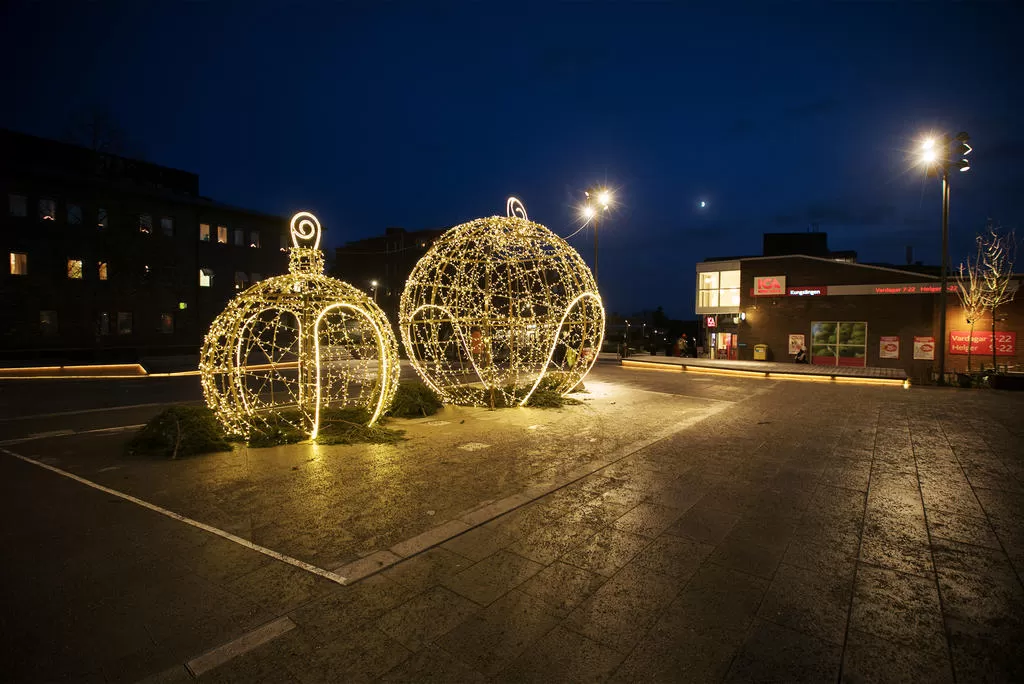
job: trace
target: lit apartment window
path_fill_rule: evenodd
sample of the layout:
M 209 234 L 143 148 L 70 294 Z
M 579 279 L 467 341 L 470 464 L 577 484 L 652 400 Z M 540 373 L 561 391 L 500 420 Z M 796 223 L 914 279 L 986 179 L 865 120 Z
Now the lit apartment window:
M 56 204 L 55 200 L 49 199 L 40 199 L 38 204 L 39 212 L 39 219 L 42 221 L 53 221 L 56 217 Z
M 99 280 L 104 280 L 104 281 L 108 279 L 108 269 L 107 262 L 102 262 L 102 261 L 97 264 L 98 267 L 97 270 Z
M 228 230 L 227 226 L 219 225 L 217 227 L 217 242 L 221 244 L 228 244 Z
M 58 325 L 57 312 L 52 310 L 42 310 L 40 313 L 40 328 L 43 335 L 55 335 L 58 331 Z
M 252 248 L 260 248 L 260 236 L 259 231 L 251 231 L 250 236 L 250 242 L 249 246 Z
M 209 242 L 211 240 L 210 225 L 205 223 L 201 223 L 199 227 L 199 241 Z
M 67 259 L 67 277 L 70 279 L 82 279 L 83 275 L 82 260 L 78 259 Z
M 199 287 L 211 287 L 214 274 L 213 269 L 203 268 L 199 272 Z
M 110 335 L 110 315 L 106 312 L 101 312 L 97 318 L 97 334 L 102 335 Z
M 234 246 L 244 246 L 245 242 L 245 231 L 242 229 L 234 229 Z
M 699 274 L 699 288 L 698 307 L 718 307 L 719 290 L 718 286 L 719 280 L 719 272 L 705 272 Z
M 170 334 L 174 332 L 174 319 L 173 314 L 169 313 L 161 313 L 160 332 L 163 334 Z
M 82 209 L 80 205 L 70 204 L 67 207 L 67 223 L 70 225 L 80 225 L 82 222 Z
M 174 223 L 172 218 L 168 217 L 162 217 L 160 221 L 161 225 L 161 230 L 164 236 L 172 237 L 174 233 Z
M 27 253 L 10 252 L 10 271 L 11 275 L 27 275 Z
M 133 320 L 133 316 L 131 312 L 118 312 L 117 325 L 117 331 L 119 335 L 128 335 L 132 333 Z
M 241 271 L 235 271 L 235 290 L 242 290 L 248 287 L 248 278 L 245 272 Z
M 9 197 L 9 211 L 11 216 L 18 217 L 27 217 L 27 199 L 24 195 L 10 194 Z
M 139 228 L 139 232 L 146 234 L 152 234 L 152 216 L 147 214 L 140 214 L 138 218 Z
M 106 228 L 108 221 L 108 216 L 106 208 L 99 208 L 97 211 L 97 227 L 101 229 Z

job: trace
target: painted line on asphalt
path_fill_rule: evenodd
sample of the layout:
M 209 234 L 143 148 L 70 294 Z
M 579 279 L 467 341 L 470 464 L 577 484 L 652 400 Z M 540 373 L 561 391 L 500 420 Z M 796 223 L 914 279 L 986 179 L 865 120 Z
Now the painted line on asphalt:
M 334 572 L 326 570 L 254 543 L 231 533 L 171 511 L 133 496 L 91 481 L 69 472 L 1 447 L 1 451 L 20 460 L 47 470 L 103 492 L 120 498 L 165 516 L 211 533 L 272 558 L 343 585 L 347 583 L 346 578 Z
M 35 433 L 22 437 L 0 441 L 0 446 L 5 446 L 43 439 L 51 438 L 104 433 L 115 433 L 142 428 L 146 424 L 133 424 L 135 425 L 119 426 L 76 431 L 72 430 L 58 430 L 39 433 Z
M 207 672 L 284 634 L 298 626 L 291 619 L 286 616 L 274 620 L 187 662 L 185 666 L 193 676 L 198 677 Z
M 159 406 L 166 406 L 186 404 L 200 404 L 200 401 L 191 401 L 187 402 L 158 402 L 100 408 L 85 409 L 23 416 L 19 416 L 0 418 L 0 422 L 5 422 L 34 419 L 49 418 L 97 413 L 120 410 L 144 408 L 149 408 Z

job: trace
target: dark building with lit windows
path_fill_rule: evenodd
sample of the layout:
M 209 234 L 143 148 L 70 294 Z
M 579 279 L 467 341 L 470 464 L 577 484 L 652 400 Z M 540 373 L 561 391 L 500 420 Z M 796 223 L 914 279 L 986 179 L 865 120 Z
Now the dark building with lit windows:
M 3 254 L 8 263 L 0 276 L 0 300 L 4 305 L 0 329 L 0 354 L 7 361 L 133 361 L 147 356 L 196 354 L 209 324 L 235 292 L 262 278 L 287 271 L 287 219 L 226 206 L 201 196 L 197 174 L 8 131 L 0 131 L 0 217 Z

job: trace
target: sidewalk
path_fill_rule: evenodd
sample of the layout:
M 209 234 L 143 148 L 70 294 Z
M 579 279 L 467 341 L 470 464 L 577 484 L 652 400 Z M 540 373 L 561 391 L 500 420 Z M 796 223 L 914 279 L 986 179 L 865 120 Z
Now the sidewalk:
M 669 367 L 678 367 L 683 371 L 691 369 L 712 369 L 745 372 L 753 374 L 820 376 L 831 378 L 868 378 L 901 381 L 908 379 L 904 369 L 873 367 L 855 367 L 756 361 L 727 360 L 662 356 L 655 356 L 644 354 L 636 354 L 622 360 L 624 366 L 632 364 L 657 365 Z

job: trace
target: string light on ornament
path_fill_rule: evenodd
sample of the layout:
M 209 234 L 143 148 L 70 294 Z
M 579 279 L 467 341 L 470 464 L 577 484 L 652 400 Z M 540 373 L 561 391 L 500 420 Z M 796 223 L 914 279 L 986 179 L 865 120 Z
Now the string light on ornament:
M 280 421 L 316 439 L 326 410 L 350 407 L 365 408 L 370 415 L 368 425 L 373 425 L 392 403 L 400 372 L 396 339 L 383 311 L 363 292 L 349 284 L 324 275 L 324 254 L 318 249 L 322 232 L 319 222 L 312 213 L 300 212 L 292 218 L 290 228 L 293 247 L 289 251 L 289 273 L 258 282 L 236 296 L 212 323 L 201 350 L 200 373 L 206 402 L 229 433 L 247 437 Z
M 582 381 L 594 364 L 604 335 L 605 314 L 594 278 L 582 258 L 571 246 L 543 225 L 530 221 L 522 202 L 511 196 L 506 203 L 507 216 L 478 219 L 455 227 L 441 236 L 415 266 L 400 299 L 399 326 L 405 349 L 418 375 L 447 403 L 470 405 L 524 405 L 546 376 L 559 393 L 568 393 Z

